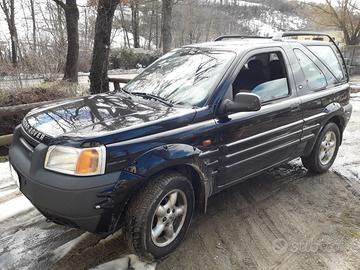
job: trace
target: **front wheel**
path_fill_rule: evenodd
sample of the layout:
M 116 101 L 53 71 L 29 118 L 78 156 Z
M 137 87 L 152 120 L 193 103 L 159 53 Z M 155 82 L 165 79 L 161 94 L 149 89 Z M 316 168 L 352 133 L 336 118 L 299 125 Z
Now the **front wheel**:
M 126 233 L 130 248 L 134 252 L 141 257 L 147 259 L 160 259 L 165 257 L 177 248 L 183 239 L 191 221 L 194 209 L 194 192 L 190 181 L 184 176 L 180 174 L 172 172 L 160 175 L 154 179 L 150 180 L 146 186 L 137 194 L 134 197 L 129 204 L 126 220 L 127 224 L 126 229 Z
M 309 157 L 302 157 L 302 162 L 305 167 L 310 171 L 316 173 L 323 173 L 327 171 L 331 167 L 335 160 L 340 145 L 340 141 L 341 137 L 339 128 L 336 124 L 331 122 L 326 125 L 321 132 Z

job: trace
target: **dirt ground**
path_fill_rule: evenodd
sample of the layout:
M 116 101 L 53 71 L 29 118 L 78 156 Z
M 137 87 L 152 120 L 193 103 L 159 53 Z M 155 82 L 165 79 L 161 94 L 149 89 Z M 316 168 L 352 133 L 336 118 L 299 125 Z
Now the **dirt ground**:
M 150 264 L 144 263 L 129 255 L 121 232 L 103 239 L 89 233 L 48 223 L 17 190 L 10 177 L 4 162 L 0 164 L 0 269 L 86 269 L 95 268 L 99 270 L 122 269 L 156 269 L 160 270 L 185 269 L 297 269 L 329 269 L 338 270 L 347 269 L 356 270 L 360 269 L 360 148 L 360 94 L 352 98 L 354 112 L 351 121 L 344 134 L 344 141 L 332 171 L 322 175 L 309 174 L 298 160 L 288 163 L 232 188 L 210 198 L 207 214 L 195 218 L 184 242 L 174 253 L 161 262 Z
M 320 176 L 307 174 L 304 169 L 293 164 L 289 164 L 240 185 L 211 199 L 208 214 L 197 219 L 192 226 L 186 241 L 173 255 L 158 265 L 158 269 L 360 269 L 360 213 L 359 204 L 360 200 L 359 185 L 346 181 L 334 173 L 328 173 Z
M 207 214 L 196 218 L 191 227 L 185 241 L 176 252 L 157 265 L 156 269 L 331 269 L 360 269 L 360 184 L 345 179 L 332 172 L 320 176 L 308 174 L 297 162 L 292 162 L 232 188 L 211 198 Z M 35 210 L 31 210 L 8 219 L 0 224 L 0 269 L 87 269 L 129 254 L 120 233 L 103 240 L 91 234 L 49 223 Z

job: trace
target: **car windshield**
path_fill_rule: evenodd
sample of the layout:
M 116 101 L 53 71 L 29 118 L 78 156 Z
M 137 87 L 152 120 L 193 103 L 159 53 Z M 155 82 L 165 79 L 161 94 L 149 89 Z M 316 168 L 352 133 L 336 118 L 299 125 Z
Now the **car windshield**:
M 202 106 L 212 92 L 230 64 L 235 57 L 235 53 L 230 51 L 224 51 L 200 48 L 182 48 L 171 52 L 165 55 L 155 62 L 134 79 L 125 86 L 123 90 L 130 93 L 137 94 L 146 94 L 159 97 L 173 104 L 196 106 Z

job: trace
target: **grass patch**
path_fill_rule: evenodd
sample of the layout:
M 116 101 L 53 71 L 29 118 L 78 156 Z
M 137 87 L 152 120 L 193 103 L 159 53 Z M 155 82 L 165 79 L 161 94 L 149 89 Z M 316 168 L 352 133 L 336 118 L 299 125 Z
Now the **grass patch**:
M 63 81 L 57 81 L 53 82 L 45 82 L 35 86 L 27 88 L 12 90 L 0 90 L 0 107 L 10 106 L 40 102 L 44 101 L 48 101 L 67 98 L 79 96 L 87 95 L 88 93 L 87 89 L 77 84 Z
M 9 161 L 9 160 L 8 156 L 0 156 L 0 164 L 1 162 L 5 162 Z

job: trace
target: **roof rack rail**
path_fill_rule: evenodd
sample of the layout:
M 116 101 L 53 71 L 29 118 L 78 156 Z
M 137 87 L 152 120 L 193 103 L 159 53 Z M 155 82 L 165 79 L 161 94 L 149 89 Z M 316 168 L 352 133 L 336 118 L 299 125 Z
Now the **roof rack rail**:
M 313 36 L 317 37 L 321 36 L 326 37 L 328 38 L 330 42 L 334 42 L 331 36 L 325 33 L 314 32 L 310 31 L 295 31 L 293 32 L 280 32 L 275 34 L 272 38 L 272 39 L 276 41 L 281 41 L 283 37 L 288 37 L 307 36 Z
M 252 39 L 250 38 L 257 39 L 271 39 L 271 37 L 259 36 L 240 35 L 223 35 L 218 37 L 213 41 L 220 41 L 226 39 Z
M 343 64 L 345 67 L 347 77 L 349 78 L 348 72 L 346 67 L 346 63 L 344 58 L 342 54 L 340 49 L 334 40 L 329 34 L 316 32 L 308 31 L 295 31 L 293 32 L 280 32 L 275 34 L 272 38 L 275 41 L 282 41 L 284 37 L 293 37 L 306 36 L 323 37 L 327 37 L 332 44 L 334 45 L 337 50 L 339 55 L 340 55 L 343 62 Z

